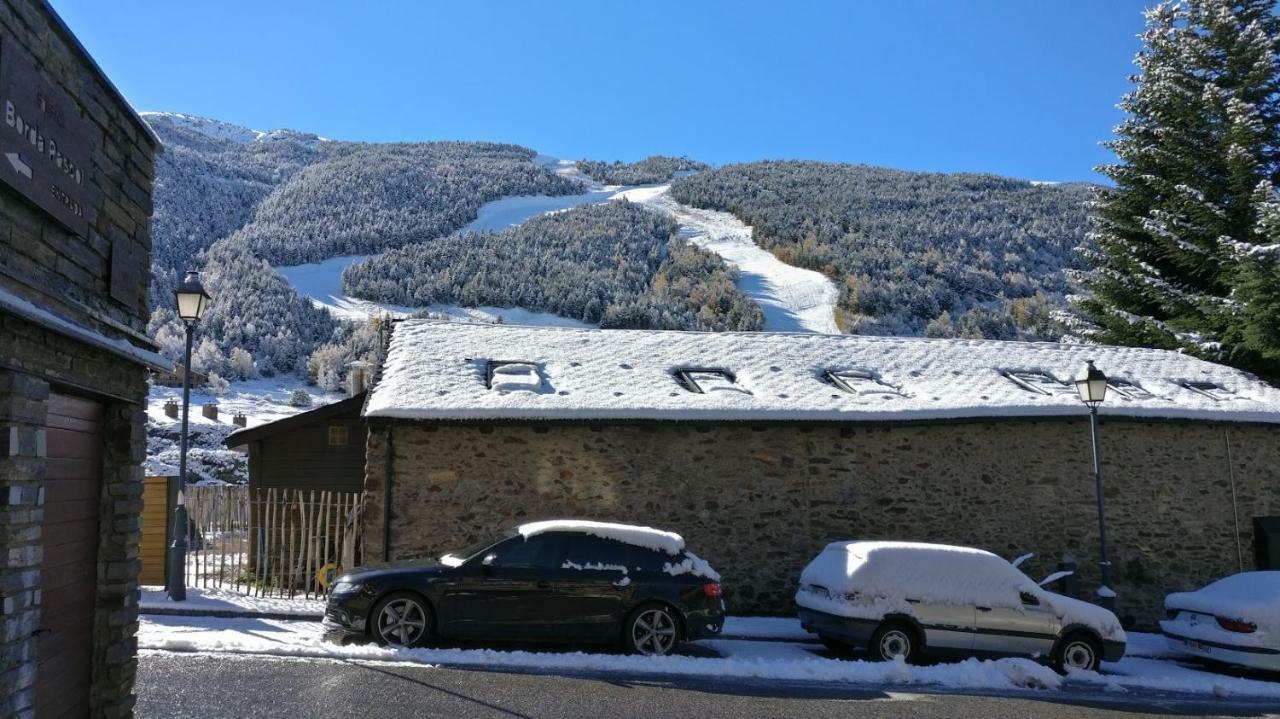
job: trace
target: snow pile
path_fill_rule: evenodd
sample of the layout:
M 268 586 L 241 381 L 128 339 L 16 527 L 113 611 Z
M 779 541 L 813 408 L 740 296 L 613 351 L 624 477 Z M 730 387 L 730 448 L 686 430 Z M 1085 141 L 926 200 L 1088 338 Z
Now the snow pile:
M 576 563 L 570 560 L 565 560 L 560 567 L 563 569 L 568 569 L 580 571 L 584 570 L 601 571 L 614 571 L 619 572 L 625 575 L 629 573 L 626 566 L 601 562 L 589 562 L 582 564 Z
M 802 607 L 835 615 L 877 620 L 888 613 L 914 614 L 913 601 L 928 604 L 976 606 L 1022 610 L 1021 593 L 1029 593 L 1053 608 L 1065 625 L 1078 624 L 1092 628 L 1103 638 L 1124 641 L 1124 633 L 1114 615 L 1106 609 L 1045 591 L 1002 558 L 980 549 L 921 543 L 874 541 L 870 542 L 839 542 L 828 545 L 803 571 L 795 602 Z
M 690 552 L 685 551 L 684 557 L 681 561 L 673 563 L 665 563 L 663 567 L 664 572 L 673 576 L 688 574 L 709 579 L 716 582 L 720 581 L 721 577 L 710 565 L 707 561 Z
M 1268 646 L 1280 648 L 1280 571 L 1257 571 L 1236 574 L 1214 582 L 1197 591 L 1169 594 L 1164 602 L 1167 609 L 1196 613 L 1254 624 L 1257 629 L 1251 633 L 1232 632 L 1220 627 L 1215 620 L 1206 617 L 1193 622 L 1184 614 L 1173 619 L 1161 621 L 1161 627 L 1167 631 L 1187 638 L 1220 642 L 1240 646 Z
M 523 524 L 517 527 L 517 532 L 526 538 L 546 532 L 576 532 L 613 540 L 675 555 L 679 554 L 685 547 L 684 539 L 679 534 L 641 526 L 582 520 L 548 520 Z
M 405 320 L 395 327 L 381 382 L 373 391 L 366 408 L 367 416 L 421 419 L 603 419 L 840 421 L 948 419 L 994 417 L 1083 416 L 1086 412 L 1073 388 L 1058 378 L 1070 378 L 1088 360 L 1129 383 L 1126 395 L 1116 389 L 1101 411 L 1108 416 L 1185 418 L 1280 423 L 1280 391 L 1243 372 L 1170 351 L 1141 348 L 958 339 L 904 338 L 821 334 L 600 330 L 450 323 L 430 320 Z M 556 392 L 490 392 L 485 384 L 490 360 L 536 363 L 543 379 Z M 719 368 L 732 374 L 734 384 L 747 392 L 692 392 L 679 380 L 678 371 Z M 831 382 L 828 372 L 866 371 L 899 392 L 854 394 Z M 1217 395 L 1192 388 L 1208 383 L 1224 388 Z M 1035 385 L 1024 380 L 1028 376 L 1043 378 Z

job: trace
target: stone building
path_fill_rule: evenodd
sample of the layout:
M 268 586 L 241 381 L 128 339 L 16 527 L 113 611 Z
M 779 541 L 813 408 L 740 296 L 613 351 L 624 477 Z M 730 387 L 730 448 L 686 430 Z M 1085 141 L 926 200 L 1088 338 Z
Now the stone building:
M 1171 352 L 1146 349 L 986 341 L 787 334 L 597 331 L 403 321 L 395 328 L 381 379 L 367 399 L 365 559 L 429 558 L 523 521 L 563 516 L 644 523 L 679 532 L 721 572 L 732 612 L 791 614 L 799 570 L 827 542 L 845 539 L 908 539 L 980 546 L 1008 557 L 1037 553 L 1024 567 L 1036 579 L 1053 571 L 1064 553 L 1075 556 L 1086 592 L 1097 588 L 1097 525 L 1088 416 L 1069 381 L 1089 358 L 1112 377 L 1100 421 L 1108 527 L 1120 613 L 1148 627 L 1160 616 L 1163 594 L 1253 566 L 1255 520 L 1280 515 L 1280 391 L 1244 373 Z
M 36 0 L 0 0 L 0 339 L 0 656 L 0 716 L 127 716 L 132 712 L 138 606 L 138 539 L 147 368 L 172 369 L 145 337 L 154 156 L 159 143 L 47 3 Z

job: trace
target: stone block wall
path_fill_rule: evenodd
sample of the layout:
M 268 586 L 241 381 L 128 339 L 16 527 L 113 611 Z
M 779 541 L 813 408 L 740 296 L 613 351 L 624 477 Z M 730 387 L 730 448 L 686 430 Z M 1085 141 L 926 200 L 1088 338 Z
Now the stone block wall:
M 138 605 L 138 541 L 145 431 L 146 369 L 141 365 L 0 309 L 0 687 L 0 716 L 31 716 L 38 670 L 36 630 L 41 626 L 41 531 L 47 469 L 45 425 L 50 392 L 76 394 L 103 404 L 105 416 L 101 429 L 103 462 L 92 642 L 92 686 L 88 688 L 92 716 L 114 717 L 132 715 Z M 71 99 L 72 126 L 84 121 L 89 157 L 80 160 L 90 223 L 82 234 L 66 227 L 19 192 L 0 181 L 0 288 L 95 333 L 145 347 L 151 241 L 150 223 L 156 142 L 46 3 L 39 0 L 0 0 L 0 55 L 8 63 L 17 51 L 29 56 L 43 83 Z
M 677 531 L 722 573 L 731 611 L 789 615 L 800 569 L 827 542 L 851 538 L 916 540 L 980 546 L 1006 557 L 1037 553 L 1023 568 L 1036 580 L 1054 570 L 1064 553 L 1076 558 L 1083 587 L 1090 595 L 1097 585 L 1097 523 L 1087 419 L 842 426 L 657 424 L 607 425 L 373 425 L 367 444 L 366 561 L 381 559 L 387 436 L 393 433 L 390 559 L 431 557 L 522 522 L 557 516 L 644 523 Z M 1280 427 L 1107 419 L 1101 425 L 1109 535 L 1121 613 L 1150 629 L 1162 614 L 1162 596 L 1237 571 L 1237 546 L 1251 569 L 1253 516 L 1280 515 Z M 1232 508 L 1232 478 L 1241 522 L 1237 533 Z M 1228 468 L 1226 446 L 1229 437 L 1233 462 Z

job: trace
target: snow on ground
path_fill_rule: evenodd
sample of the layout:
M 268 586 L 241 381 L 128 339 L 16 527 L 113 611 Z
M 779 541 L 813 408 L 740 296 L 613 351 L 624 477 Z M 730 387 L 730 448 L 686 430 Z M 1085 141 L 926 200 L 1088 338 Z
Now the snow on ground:
M 188 587 L 186 600 L 182 602 L 171 601 L 161 586 L 142 586 L 139 605 L 144 615 L 149 610 L 172 610 L 259 613 L 318 618 L 324 614 L 325 599 L 317 599 L 252 596 L 230 590 L 214 588 Z
M 1027 659 L 969 660 L 924 666 L 827 658 L 814 643 L 714 639 L 696 643 L 720 657 L 686 656 L 654 657 L 622 655 L 607 651 L 555 651 L 496 648 L 451 648 L 393 649 L 367 644 L 335 645 L 322 641 L 320 624 L 310 621 L 143 615 L 141 619 L 137 645 L 144 650 L 247 654 L 377 661 L 466 667 L 538 669 L 544 671 L 593 672 L 662 675 L 685 675 L 878 685 L 924 685 L 963 689 L 1016 690 L 1096 689 L 1113 692 L 1141 689 L 1251 698 L 1280 698 L 1280 683 L 1226 676 L 1165 661 L 1132 657 L 1104 667 L 1104 673 L 1079 672 L 1063 678 L 1045 666 Z
M 751 228 L 730 213 L 698 209 L 678 203 L 670 197 L 669 184 L 622 190 L 615 197 L 646 205 L 673 217 L 680 224 L 682 236 L 691 243 L 718 255 L 740 271 L 738 289 L 759 304 L 764 314 L 766 330 L 840 333 L 833 316 L 839 293 L 830 279 L 817 272 L 788 265 L 754 242 Z
M 189 420 L 189 468 L 192 480 L 204 479 L 237 482 L 248 481 L 244 455 L 227 448 L 222 440 L 238 429 L 232 422 L 237 413 L 245 414 L 248 428 L 294 415 L 311 408 L 344 399 L 344 394 L 323 391 L 293 376 L 280 377 L 231 382 L 229 391 L 220 397 L 209 394 L 206 388 L 191 388 Z M 147 411 L 148 447 L 143 469 L 147 476 L 174 476 L 178 474 L 182 389 L 152 384 L 149 391 Z M 293 406 L 289 402 L 297 389 L 305 392 L 310 400 L 308 406 Z M 218 420 L 206 419 L 201 411 L 204 404 L 218 403 Z M 171 399 L 179 404 L 179 416 L 171 420 L 164 412 L 164 406 Z

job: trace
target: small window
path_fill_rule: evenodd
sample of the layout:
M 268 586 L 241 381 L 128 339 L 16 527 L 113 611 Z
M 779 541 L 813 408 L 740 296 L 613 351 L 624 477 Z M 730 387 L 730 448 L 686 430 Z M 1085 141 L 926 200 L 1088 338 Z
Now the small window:
M 1230 390 L 1214 382 L 1206 381 L 1189 380 L 1179 383 L 1182 387 L 1191 391 L 1210 398 L 1216 401 L 1224 401 L 1236 399 L 1237 395 Z
M 349 427 L 342 425 L 330 425 L 328 428 L 328 445 L 332 447 L 347 446 L 349 443 Z
M 1045 396 L 1074 393 L 1074 387 L 1059 380 L 1050 373 L 1037 370 L 1005 370 L 1000 373 L 1023 389 L 1038 395 Z
M 529 362 L 513 361 L 489 361 L 487 369 L 486 385 L 489 389 L 497 391 L 514 391 L 539 392 L 542 387 L 542 379 L 537 364 Z
M 1027 592 L 1021 592 L 1020 597 L 1021 603 L 1025 606 L 1040 606 L 1039 600 L 1033 595 Z
M 1109 388 L 1113 390 L 1123 398 L 1129 400 L 1144 400 L 1155 399 L 1156 395 L 1146 389 L 1136 382 L 1115 377 L 1109 377 L 1107 381 Z
M 851 394 L 859 396 L 878 396 L 885 399 L 890 399 L 909 396 L 899 387 L 892 385 L 882 380 L 876 373 L 863 369 L 849 369 L 845 370 L 829 370 L 824 373 L 826 380 L 840 389 Z
M 684 369 L 675 371 L 678 380 L 688 391 L 701 394 L 724 393 L 753 394 L 748 390 L 737 385 L 735 375 L 727 370 L 721 369 Z

